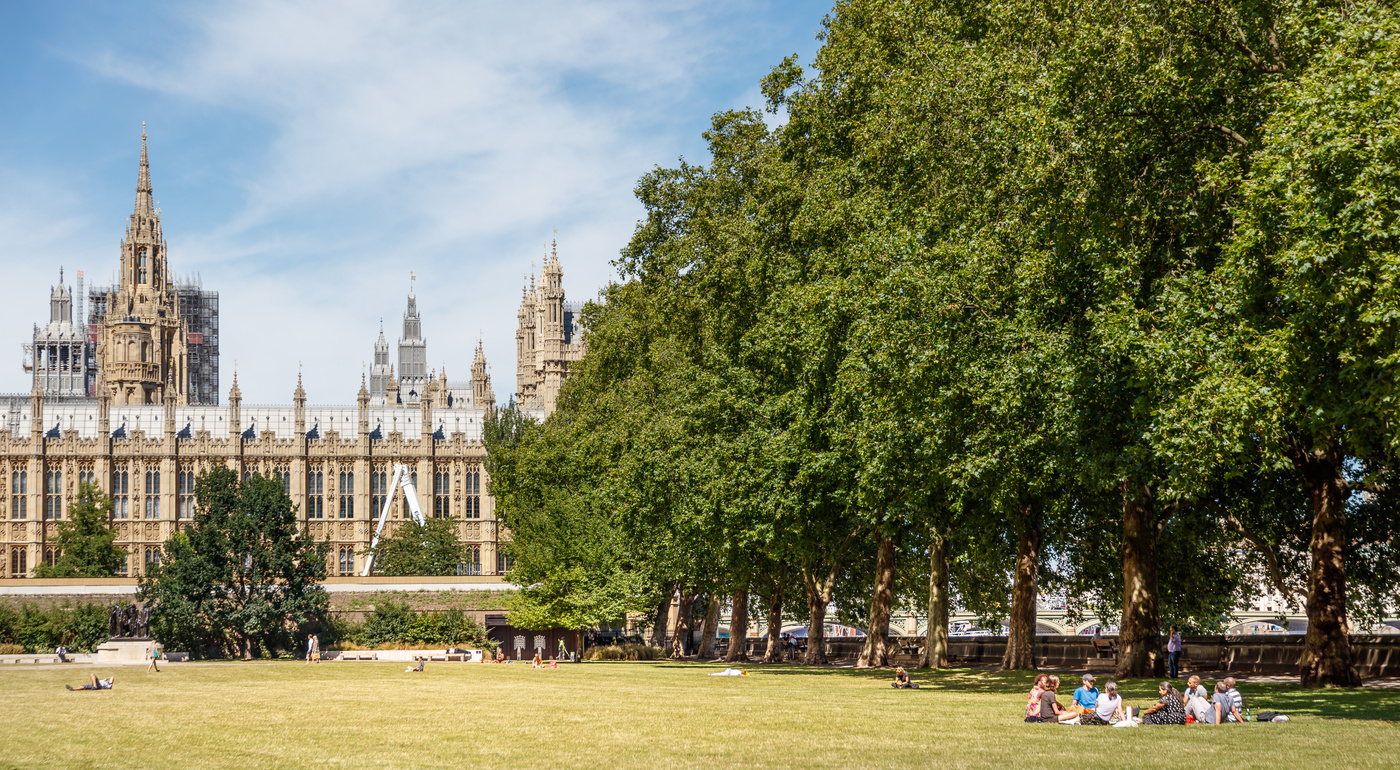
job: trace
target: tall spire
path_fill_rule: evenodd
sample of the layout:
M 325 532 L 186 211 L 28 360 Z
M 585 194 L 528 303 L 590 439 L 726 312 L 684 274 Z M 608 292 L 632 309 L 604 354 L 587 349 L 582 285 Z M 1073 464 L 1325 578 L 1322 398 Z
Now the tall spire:
M 154 215 L 154 208 L 152 202 L 152 188 L 150 179 L 147 146 L 147 139 L 146 126 L 143 121 L 141 158 L 139 167 L 135 213 L 139 214 Z

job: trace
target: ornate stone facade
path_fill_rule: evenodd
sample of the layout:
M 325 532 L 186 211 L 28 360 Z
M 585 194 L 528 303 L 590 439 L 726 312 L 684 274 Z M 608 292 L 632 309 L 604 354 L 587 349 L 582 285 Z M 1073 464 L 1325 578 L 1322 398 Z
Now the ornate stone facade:
M 209 346 L 215 378 L 191 379 L 190 347 L 217 332 L 217 295 L 191 287 L 188 294 L 202 303 L 187 307 L 169 272 L 158 209 L 153 205 L 144 130 L 136 203 L 123 241 L 118 285 L 94 296 L 104 301 L 88 331 L 97 337 L 95 397 L 45 395 L 71 393 L 36 375 L 30 396 L 0 396 L 0 578 L 28 578 L 39 564 L 57 559 L 53 541 L 82 482 L 91 482 L 114 498 L 112 525 L 128 555 L 123 574 L 138 577 L 160 557 L 162 542 L 194 520 L 194 478 L 216 465 L 282 482 L 307 533 L 331 544 L 331 575 L 357 574 L 387 501 L 386 535 L 408 518 L 402 497 L 385 499 L 395 463 L 409 465 L 425 516 L 452 518 L 471 555 L 461 567 L 466 574 L 498 575 L 505 564 L 496 551 L 500 537 L 483 461 L 482 420 L 495 403 L 484 355 L 478 343 L 470 382 L 451 386 L 444 372 L 429 374 L 415 299 L 410 292 L 404 332 L 413 365 L 410 399 L 400 399 L 392 369 L 376 402 L 363 380 L 354 406 L 309 406 L 299 377 L 291 406 L 243 405 L 236 375 L 225 407 L 217 406 L 217 392 L 190 395 L 191 382 L 217 382 L 217 347 Z M 65 288 L 54 293 L 51 323 L 62 327 L 72 301 Z M 376 366 L 388 363 L 382 336 L 376 348 Z M 210 331 L 190 333 L 196 321 Z
M 545 261 L 538 287 L 532 275 L 524 291 L 518 312 L 517 345 L 517 385 L 515 397 L 517 405 L 524 410 L 540 411 L 545 417 L 553 412 L 563 381 L 567 378 L 571 364 L 581 359 L 586 350 L 583 328 L 576 322 L 582 304 L 566 302 L 562 281 L 562 268 L 557 256 L 557 242 Z
M 415 406 L 370 407 L 368 390 L 362 385 L 356 407 L 309 407 L 299 381 L 291 407 L 243 406 L 236 377 L 225 407 L 181 404 L 170 390 L 163 405 L 119 405 L 110 398 L 54 401 L 32 393 L 28 434 L 0 428 L 0 562 L 0 577 L 28 577 L 37 565 L 58 557 L 51 545 L 81 482 L 91 481 L 113 497 L 117 542 L 129 552 L 125 574 L 138 577 L 159 554 L 160 543 L 193 519 L 193 480 L 202 472 L 219 465 L 246 475 L 256 473 L 282 481 L 308 534 L 331 543 L 331 575 L 358 574 L 381 510 L 395 463 L 411 468 L 425 516 L 454 518 L 460 538 L 471 546 L 472 557 L 463 566 L 467 574 L 498 574 L 498 531 L 493 502 L 486 493 L 485 449 L 480 440 L 484 409 L 439 407 L 438 379 L 426 384 L 427 398 Z M 392 502 L 384 530 L 388 535 L 407 518 L 401 496 Z M 59 437 L 47 437 L 41 427 L 52 422 L 62 426 Z

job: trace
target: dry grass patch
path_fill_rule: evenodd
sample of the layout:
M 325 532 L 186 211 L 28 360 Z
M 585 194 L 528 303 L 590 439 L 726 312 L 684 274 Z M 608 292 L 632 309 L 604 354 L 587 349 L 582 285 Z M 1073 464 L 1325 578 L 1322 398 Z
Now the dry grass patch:
M 519 767 L 750 766 L 780 767 L 1003 766 L 1036 762 L 1169 767 L 1182 764 L 1272 768 L 1281 761 L 1300 766 L 1395 766 L 1400 733 L 1389 719 L 1400 710 L 1400 691 L 1306 693 L 1283 686 L 1244 689 L 1253 707 L 1271 707 L 1295 716 L 1289 725 L 1116 729 L 1024 724 L 1020 719 L 1028 677 L 961 670 L 914 676 L 922 690 L 894 691 L 887 673 L 754 666 L 752 677 L 707 677 L 717 666 L 677 663 L 588 663 L 538 671 L 523 665 L 429 663 L 424 673 L 404 674 L 402 663 L 264 663 L 172 664 L 156 675 L 137 668 L 98 669 L 88 666 L 0 670 L 6 705 L 0 736 L 0 767 Z M 117 676 L 114 691 L 69 693 L 62 684 L 78 684 L 94 671 Z M 1124 683 L 1131 703 L 1145 702 L 1152 682 Z

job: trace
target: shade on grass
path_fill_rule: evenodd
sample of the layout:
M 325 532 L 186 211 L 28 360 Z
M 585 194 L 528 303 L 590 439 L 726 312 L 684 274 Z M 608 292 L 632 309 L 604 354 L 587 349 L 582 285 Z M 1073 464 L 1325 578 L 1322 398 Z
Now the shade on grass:
M 1057 764 L 1147 767 L 1158 766 L 1395 766 L 1400 730 L 1390 721 L 1400 710 L 1400 690 L 1306 691 L 1283 685 L 1241 688 L 1251 708 L 1272 708 L 1293 715 L 1292 723 L 1119 729 L 1026 724 L 1021 719 L 1029 675 L 1000 675 L 967 670 L 913 675 L 923 689 L 899 692 L 888 687 L 889 673 L 754 665 L 752 677 L 707 677 L 718 667 L 669 663 L 590 663 L 536 671 L 527 666 L 430 663 L 422 674 L 404 674 L 402 663 L 261 663 L 171 664 L 155 675 L 138 668 L 99 669 L 88 666 L 0 670 L 0 767 L 110 766 L 247 767 L 460 767 L 468 765 L 545 767 L 772 766 L 790 767 Z M 63 683 L 79 684 L 94 670 L 117 676 L 114 691 L 69 693 Z M 1155 682 L 1124 682 L 1128 703 L 1145 704 L 1155 697 Z

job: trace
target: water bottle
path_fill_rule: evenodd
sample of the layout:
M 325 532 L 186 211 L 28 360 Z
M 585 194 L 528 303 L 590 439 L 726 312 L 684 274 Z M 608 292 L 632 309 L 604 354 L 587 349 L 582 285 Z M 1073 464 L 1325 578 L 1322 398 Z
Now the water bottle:
M 1248 722 L 1254 721 L 1252 716 L 1249 708 L 1245 708 L 1244 721 Z

